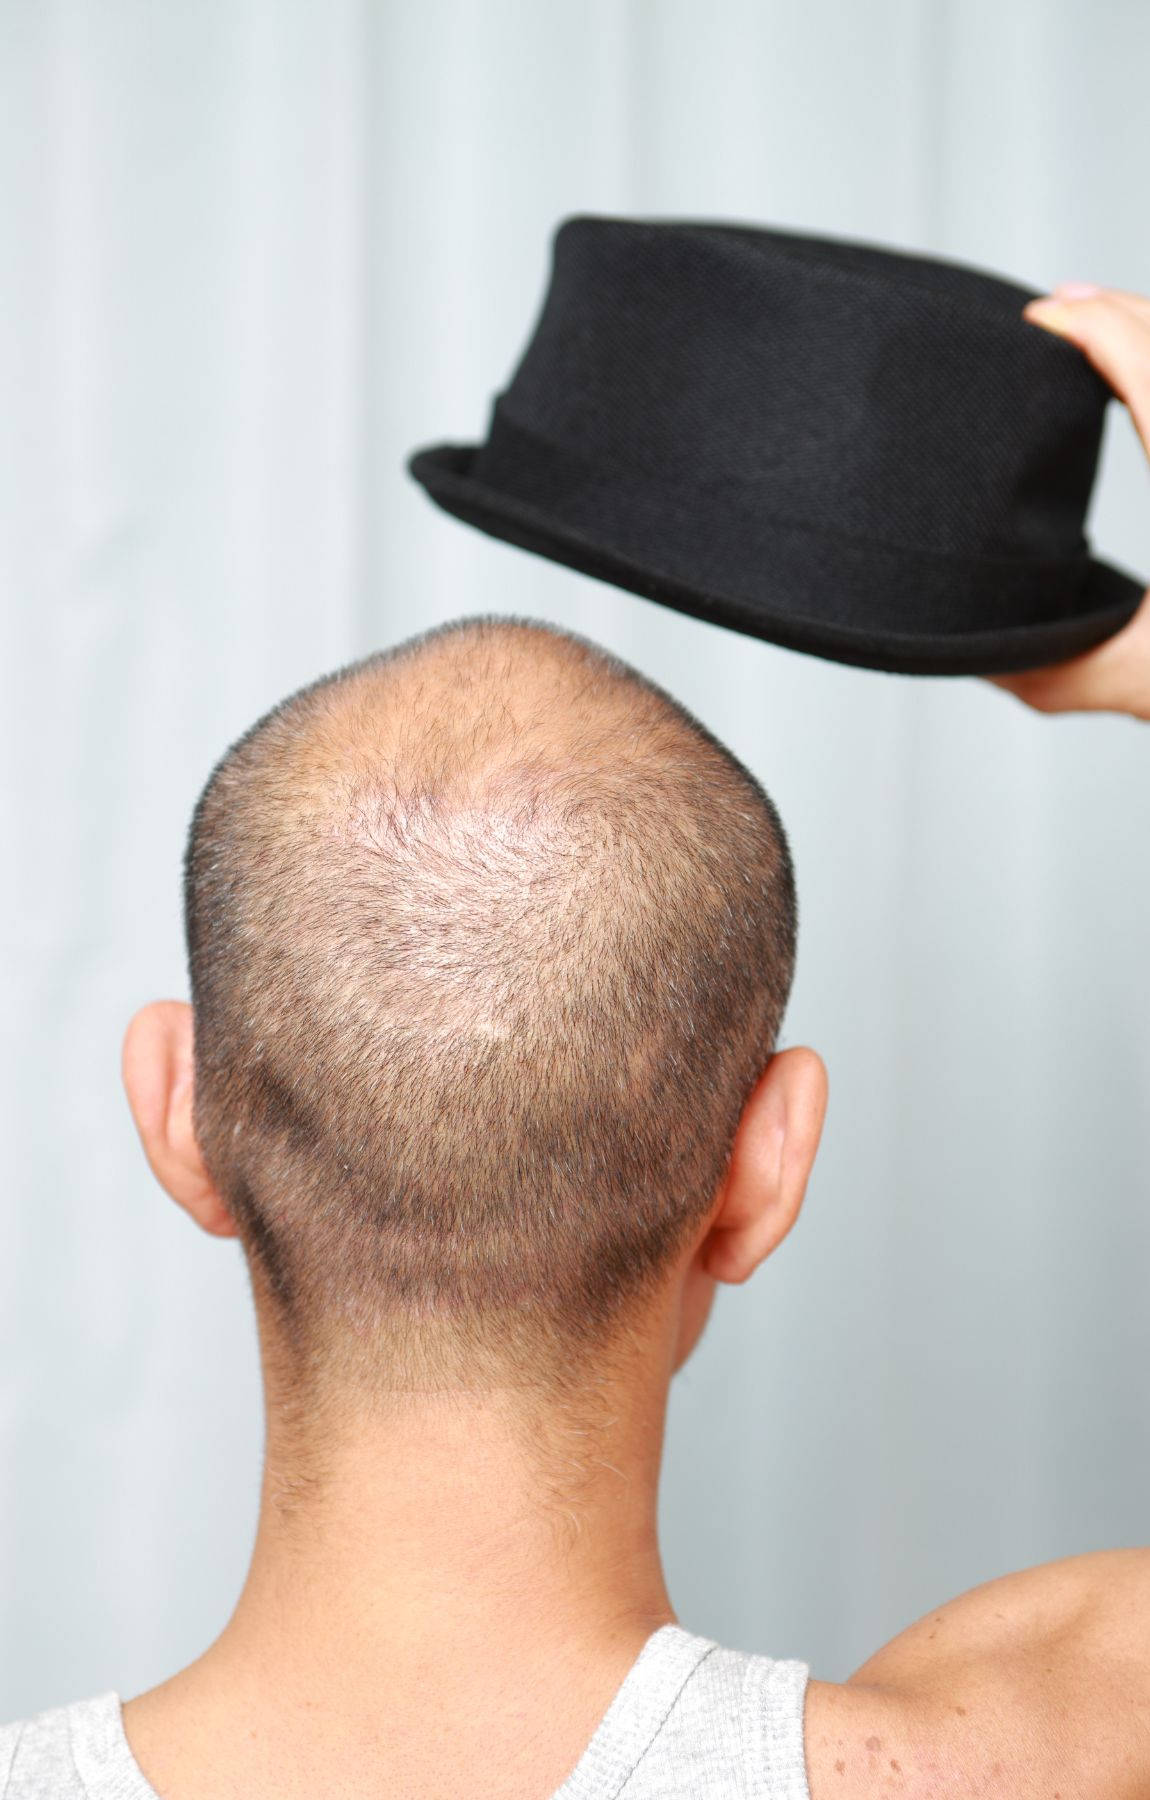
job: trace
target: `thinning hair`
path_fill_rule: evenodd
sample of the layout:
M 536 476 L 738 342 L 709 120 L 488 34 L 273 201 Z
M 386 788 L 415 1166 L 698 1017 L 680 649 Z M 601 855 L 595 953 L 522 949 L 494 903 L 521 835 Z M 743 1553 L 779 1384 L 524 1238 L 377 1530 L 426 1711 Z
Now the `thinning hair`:
M 254 1276 L 301 1363 L 340 1366 L 389 1389 L 468 1378 L 562 1385 L 593 1362 L 713 1206 L 745 1103 L 775 1044 L 794 969 L 795 891 L 786 838 L 773 804 L 752 774 L 668 693 L 587 639 L 529 619 L 482 616 L 445 624 L 313 681 L 262 716 L 217 762 L 193 812 L 184 865 L 187 946 L 194 1017 L 196 1134 L 207 1168 L 235 1218 Z

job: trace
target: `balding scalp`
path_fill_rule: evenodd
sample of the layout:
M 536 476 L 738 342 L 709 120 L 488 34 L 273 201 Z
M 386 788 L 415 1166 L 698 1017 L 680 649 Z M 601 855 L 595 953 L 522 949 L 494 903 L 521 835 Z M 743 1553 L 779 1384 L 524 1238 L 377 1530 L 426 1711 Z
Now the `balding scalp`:
M 774 1045 L 792 976 L 796 903 L 787 845 L 774 806 L 748 771 L 666 693 L 587 640 L 526 619 L 458 620 L 312 683 L 259 720 L 218 762 L 194 811 L 185 862 L 186 923 L 195 1025 L 197 1134 L 211 1174 L 235 1213 L 254 1271 L 278 1307 L 285 1335 L 312 1358 L 350 1358 L 386 1387 L 483 1366 L 496 1378 L 541 1380 L 597 1353 L 711 1207 L 744 1104 Z

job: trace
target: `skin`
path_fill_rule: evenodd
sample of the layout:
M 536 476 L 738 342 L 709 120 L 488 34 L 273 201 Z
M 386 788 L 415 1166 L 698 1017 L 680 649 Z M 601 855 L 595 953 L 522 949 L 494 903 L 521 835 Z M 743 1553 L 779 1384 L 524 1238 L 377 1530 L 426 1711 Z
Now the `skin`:
M 1148 456 L 1150 452 L 1150 298 L 1084 283 L 1065 283 L 1054 289 L 1051 297 L 1028 304 L 1022 317 L 1076 344 L 1126 404 Z M 1088 653 L 1042 670 L 991 678 L 1034 709 L 1048 713 L 1095 710 L 1125 713 L 1142 720 L 1150 720 L 1150 588 L 1141 605 L 1123 631 Z
M 230 1624 L 197 1663 L 124 1707 L 125 1728 L 138 1761 L 166 1800 L 337 1792 L 342 1796 L 485 1794 L 541 1800 L 570 1772 L 649 1633 L 675 1617 L 664 1582 L 656 1534 L 657 1486 L 669 1383 L 703 1331 L 718 1283 L 743 1283 L 786 1235 L 797 1217 L 822 1127 L 827 1075 L 814 1051 L 794 1047 L 773 1056 L 744 1110 L 727 1176 L 709 1214 L 644 1320 L 631 1360 L 606 1396 L 615 1421 L 580 1500 L 576 1534 L 548 1507 L 497 1403 L 464 1393 L 432 1404 L 418 1395 L 384 1420 L 353 1411 L 328 1427 L 323 1493 L 291 1506 L 294 1460 L 285 1438 L 274 1323 L 256 1291 L 269 1409 L 262 1506 L 251 1570 Z M 129 1024 L 122 1073 L 142 1143 L 156 1178 L 204 1231 L 235 1236 L 234 1224 L 201 1159 L 193 1128 L 192 1014 L 187 1004 L 167 1000 L 144 1007 Z M 434 1678 L 434 1719 L 451 1718 L 451 1733 L 428 1743 L 427 1685 Z M 482 1643 L 482 1655 L 457 1664 L 460 1643 Z
M 544 1800 L 572 1769 L 649 1633 L 676 1618 L 664 1583 L 655 1524 L 668 1386 L 704 1331 L 718 1283 L 743 1284 L 791 1230 L 801 1206 L 826 1111 L 826 1071 L 814 1051 L 795 1047 L 774 1055 L 746 1106 L 726 1177 L 709 1213 L 636 1328 L 632 1349 L 603 1396 L 609 1424 L 573 1511 L 558 1516 L 510 1428 L 514 1395 L 401 1396 L 384 1411 L 355 1405 L 310 1426 L 324 1478 L 300 1463 L 301 1433 L 269 1309 L 253 1281 L 269 1415 L 261 1512 L 251 1568 L 231 1621 L 191 1667 L 124 1705 L 125 1731 L 145 1774 L 166 1800 L 288 1800 L 325 1791 L 352 1800 L 402 1793 L 409 1800 L 466 1792 L 476 1800 Z M 1150 1789 L 1150 1549 L 1084 1555 L 996 1580 L 946 1603 L 899 1635 L 843 1683 L 810 1682 L 805 1741 L 812 1800 L 933 1800 L 971 1793 L 1031 1800 L 1144 1800 Z M 227 1238 L 236 1229 L 204 1166 L 193 1131 L 192 1016 L 184 1002 L 157 1001 L 135 1014 L 124 1041 L 123 1082 L 155 1178 L 203 1230 Z M 1077 342 L 1125 401 L 1150 452 L 1150 300 L 1109 290 L 1059 291 L 1024 316 Z M 1150 591 L 1133 621 L 1107 645 L 1056 667 L 995 680 L 1037 711 L 1110 710 L 1150 719 Z

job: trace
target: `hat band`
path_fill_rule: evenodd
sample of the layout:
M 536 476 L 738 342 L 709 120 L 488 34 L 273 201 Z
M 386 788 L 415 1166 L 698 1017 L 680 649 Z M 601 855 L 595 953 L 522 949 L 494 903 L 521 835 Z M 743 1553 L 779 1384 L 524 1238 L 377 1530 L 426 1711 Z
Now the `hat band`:
M 680 479 L 666 485 L 589 459 L 538 435 L 510 417 L 501 400 L 493 410 L 489 435 L 470 463 L 470 479 L 494 495 L 531 510 L 540 522 L 578 533 L 590 542 L 649 566 L 653 573 L 722 588 L 753 601 L 769 601 L 772 574 L 779 564 L 809 555 L 813 573 L 825 564 L 834 545 L 841 547 L 840 570 L 859 569 L 884 586 L 883 620 L 888 629 L 923 630 L 936 610 L 940 629 L 970 631 L 1000 629 L 1007 618 L 1012 626 L 1047 623 L 1078 613 L 1092 566 L 1086 539 L 1076 555 L 1054 559 L 967 556 L 897 545 L 825 525 L 772 514 L 767 507 L 748 507 L 745 486 L 686 488 Z M 827 595 L 836 612 L 849 600 L 842 592 Z

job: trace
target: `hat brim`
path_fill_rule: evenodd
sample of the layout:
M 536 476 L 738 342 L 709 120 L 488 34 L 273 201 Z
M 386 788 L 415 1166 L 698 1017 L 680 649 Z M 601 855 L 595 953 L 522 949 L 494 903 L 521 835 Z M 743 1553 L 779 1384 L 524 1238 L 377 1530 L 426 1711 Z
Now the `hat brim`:
M 817 618 L 807 613 L 813 582 L 839 596 L 876 591 L 885 582 L 930 581 L 923 569 L 900 553 L 800 527 L 778 527 L 770 569 L 764 570 L 763 593 L 732 592 L 706 575 L 686 580 L 683 571 L 657 567 L 647 552 L 597 538 L 589 530 L 475 479 L 471 471 L 479 446 L 442 443 L 417 452 L 408 460 L 409 471 L 441 508 L 487 534 L 694 617 L 801 652 L 846 664 L 898 673 L 933 675 L 984 675 L 1015 672 L 1059 662 L 1090 649 L 1121 630 L 1137 609 L 1146 587 L 1137 577 L 1097 558 L 1088 560 L 1073 614 L 1038 622 L 967 631 L 939 629 L 936 607 L 934 628 L 911 632 L 886 627 L 869 616 L 857 624 Z

